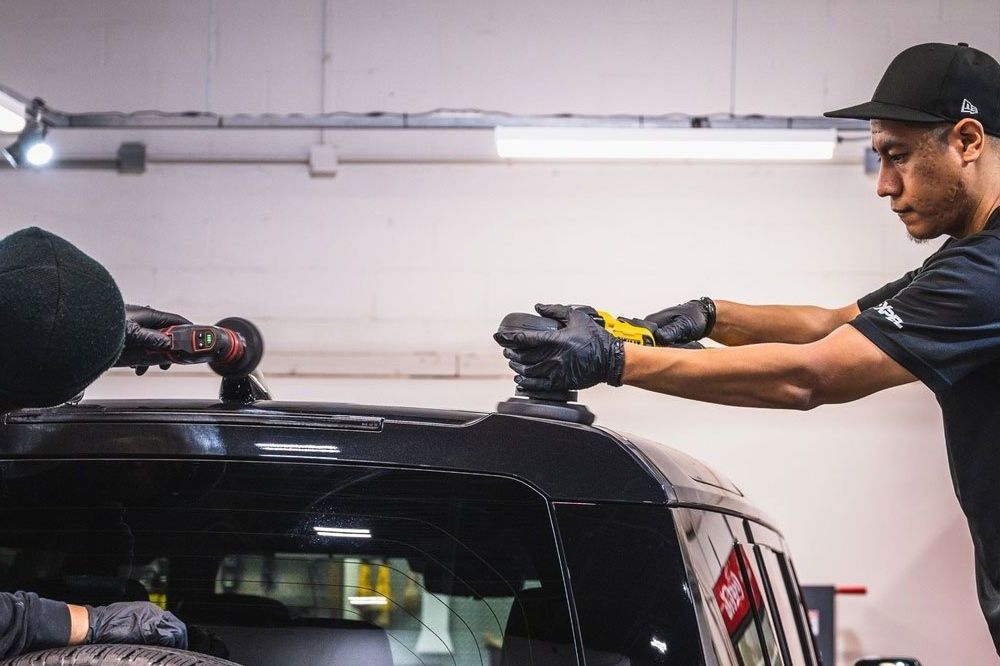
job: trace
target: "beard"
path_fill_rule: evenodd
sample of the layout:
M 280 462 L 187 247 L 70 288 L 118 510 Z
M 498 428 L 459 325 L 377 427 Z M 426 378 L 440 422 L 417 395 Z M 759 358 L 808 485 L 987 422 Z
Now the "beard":
M 909 232 L 904 230 L 906 236 L 912 243 L 917 244 L 924 244 L 928 243 L 931 239 L 923 238 L 918 238 L 909 233 Z

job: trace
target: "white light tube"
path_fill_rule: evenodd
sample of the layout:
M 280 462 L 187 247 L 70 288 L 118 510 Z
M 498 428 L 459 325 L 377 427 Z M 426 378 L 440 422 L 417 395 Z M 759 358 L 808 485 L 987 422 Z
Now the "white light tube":
M 807 130 L 803 129 L 656 128 L 495 127 L 495 140 L 499 157 L 507 159 L 633 160 L 827 160 L 832 158 L 837 139 L 836 129 Z
M 389 600 L 383 596 L 351 596 L 347 598 L 351 604 L 355 606 L 383 606 L 388 604 Z
M 342 528 L 317 526 L 313 528 L 317 535 L 327 537 L 350 538 L 371 538 L 371 534 L 369 529 L 362 529 Z
M 0 133 L 20 133 L 24 128 L 26 124 L 25 113 L 26 115 L 26 105 L 1 91 L 0 92 Z
M 316 445 L 302 444 L 280 443 L 256 443 L 255 446 L 264 451 L 288 452 L 309 453 L 340 453 L 340 447 L 332 445 Z

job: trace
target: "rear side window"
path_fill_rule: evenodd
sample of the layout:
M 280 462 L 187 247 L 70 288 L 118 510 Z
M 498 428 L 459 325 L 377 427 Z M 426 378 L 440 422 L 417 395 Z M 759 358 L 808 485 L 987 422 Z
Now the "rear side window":
M 793 666 L 814 666 L 817 662 L 816 651 L 795 573 L 787 553 L 787 546 L 778 534 L 757 523 L 744 521 L 744 530 L 752 536 L 754 554 L 758 565 L 766 574 L 769 602 L 778 622 L 788 650 L 788 661 Z
M 704 618 L 704 624 L 721 663 L 735 663 L 741 666 L 785 666 L 772 620 L 765 605 L 766 593 L 765 581 L 745 544 L 739 543 L 724 515 L 708 511 L 679 509 L 674 512 L 697 590 L 695 595 Z
M 754 548 L 770 582 L 770 592 L 773 597 L 773 607 L 779 617 L 783 635 L 787 644 L 792 666 L 811 666 L 807 659 L 799 619 L 794 602 L 789 595 L 788 579 L 785 573 L 776 553 L 769 548 L 759 545 Z
M 657 506 L 572 504 L 556 503 L 556 513 L 559 531 L 564 547 L 587 664 L 671 665 L 684 666 L 704 663 L 691 590 L 670 509 Z
M 766 583 L 767 579 L 765 571 L 761 569 L 755 558 L 750 546 L 741 544 L 737 546 L 737 553 L 744 572 L 744 581 L 753 591 L 751 602 L 766 651 L 769 663 L 773 666 L 785 666 L 785 646 L 782 642 L 778 631 L 774 608 L 773 597 L 768 597 L 769 603 L 765 604 L 765 594 L 770 595 L 773 586 Z
M 498 663 L 577 664 L 569 614 L 547 502 L 530 488 L 514 481 L 476 475 L 275 462 L 145 461 L 10 462 L 1 464 L 0 588 L 28 590 L 73 603 L 103 604 L 120 600 L 148 599 L 171 610 L 187 623 L 212 628 L 228 646 L 231 659 L 246 666 L 323 663 L 483 665 Z M 547 647 L 551 641 L 569 646 L 554 662 Z

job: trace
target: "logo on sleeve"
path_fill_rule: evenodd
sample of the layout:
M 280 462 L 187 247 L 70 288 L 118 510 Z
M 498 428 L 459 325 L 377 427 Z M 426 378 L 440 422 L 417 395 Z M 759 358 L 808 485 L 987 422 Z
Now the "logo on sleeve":
M 893 324 L 899 329 L 903 329 L 903 321 L 894 311 L 892 307 L 885 301 L 875 307 L 876 311 L 880 314 L 887 320 Z

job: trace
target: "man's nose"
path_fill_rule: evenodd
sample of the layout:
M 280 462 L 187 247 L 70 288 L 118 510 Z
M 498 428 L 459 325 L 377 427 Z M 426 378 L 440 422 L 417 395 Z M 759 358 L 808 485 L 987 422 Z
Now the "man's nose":
M 880 165 L 876 186 L 876 192 L 879 197 L 894 196 L 898 196 L 901 192 L 901 180 L 891 167 L 883 161 Z

